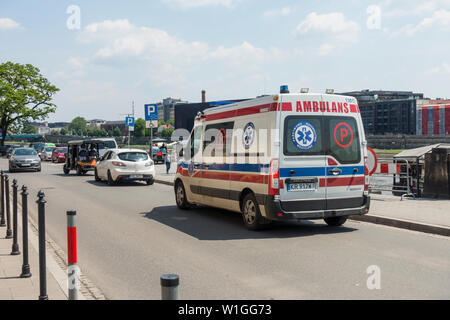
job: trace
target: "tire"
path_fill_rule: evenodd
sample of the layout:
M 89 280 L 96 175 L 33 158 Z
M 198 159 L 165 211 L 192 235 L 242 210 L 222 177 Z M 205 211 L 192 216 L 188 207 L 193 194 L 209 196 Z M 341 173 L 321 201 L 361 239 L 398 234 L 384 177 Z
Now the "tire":
M 41 167 L 40 167 L 35 171 L 37 172 L 41 172 Z
M 95 181 L 100 182 L 101 180 L 99 176 L 98 175 L 97 169 L 95 167 L 94 173 Z
M 64 174 L 68 175 L 70 173 L 70 169 L 68 167 L 67 169 L 66 163 L 63 168 L 63 170 Z
M 347 217 L 345 216 L 342 216 L 338 217 L 334 217 L 324 218 L 324 221 L 330 226 L 340 226 L 344 224 L 347 220 Z
M 259 230 L 265 229 L 271 222 L 262 216 L 258 205 L 255 197 L 253 193 L 248 193 L 244 198 L 242 205 L 242 215 L 244 223 L 247 229 L 254 231 Z
M 82 171 L 81 166 L 77 165 L 76 171 L 77 175 L 81 176 L 82 175 Z
M 15 172 L 14 169 L 11 168 L 11 166 L 9 166 L 9 170 L 7 170 L 11 173 Z
M 187 200 L 185 189 L 183 184 L 180 180 L 176 183 L 175 192 L 176 204 L 179 209 L 186 210 L 190 209 L 191 206 Z
M 115 183 L 113 179 L 112 178 L 110 171 L 108 170 L 107 176 L 108 180 L 107 181 L 108 185 L 112 186 L 116 184 Z
M 153 185 L 154 183 L 154 179 L 149 179 L 151 180 L 146 180 L 146 184 L 149 185 Z

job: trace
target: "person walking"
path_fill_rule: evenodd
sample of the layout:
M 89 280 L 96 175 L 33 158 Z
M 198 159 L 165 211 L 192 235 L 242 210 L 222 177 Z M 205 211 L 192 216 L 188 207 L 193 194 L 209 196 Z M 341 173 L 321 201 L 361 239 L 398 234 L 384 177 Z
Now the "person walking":
M 166 174 L 169 174 L 170 169 L 172 160 L 172 156 L 171 156 L 170 152 L 167 151 L 165 157 L 166 170 Z

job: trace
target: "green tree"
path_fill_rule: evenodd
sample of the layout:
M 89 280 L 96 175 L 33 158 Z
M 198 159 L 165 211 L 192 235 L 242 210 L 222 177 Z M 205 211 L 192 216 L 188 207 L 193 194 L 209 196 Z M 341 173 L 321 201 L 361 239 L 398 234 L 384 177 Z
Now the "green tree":
M 71 122 L 68 127 L 69 130 L 75 132 L 79 134 L 81 134 L 84 132 L 88 132 L 86 131 L 87 127 L 87 123 L 86 120 L 82 117 L 75 117 Z
M 30 64 L 21 64 L 10 62 L 0 64 L 0 128 L 3 134 L 0 141 L 0 145 L 4 145 L 4 143 L 8 130 L 16 128 L 22 127 L 24 123 L 34 120 L 44 121 L 49 114 L 56 111 L 56 105 L 52 103 L 53 97 L 59 90 L 56 86 L 52 85 L 46 78 L 41 75 L 39 69 Z
M 170 124 L 171 126 L 175 126 L 175 120 L 173 119 L 169 119 L 167 122 L 167 124 Z
M 64 128 L 63 127 L 60 131 L 60 135 L 66 135 L 67 134 L 67 130 Z
M 109 137 L 113 137 L 114 135 L 114 134 L 113 130 L 110 130 L 107 132 Z
M 122 136 L 122 132 L 119 127 L 115 127 L 113 131 L 113 135 L 116 137 Z
M 38 130 L 33 126 L 31 125 L 27 125 L 23 128 L 22 133 L 27 134 L 37 134 L 38 132 Z
M 165 128 L 163 129 L 161 134 L 163 138 L 171 138 L 172 134 L 174 131 L 174 129 L 172 128 Z
M 135 121 L 134 132 L 135 133 L 133 133 L 135 137 L 140 137 L 145 136 L 146 127 L 146 123 L 144 119 L 140 118 Z

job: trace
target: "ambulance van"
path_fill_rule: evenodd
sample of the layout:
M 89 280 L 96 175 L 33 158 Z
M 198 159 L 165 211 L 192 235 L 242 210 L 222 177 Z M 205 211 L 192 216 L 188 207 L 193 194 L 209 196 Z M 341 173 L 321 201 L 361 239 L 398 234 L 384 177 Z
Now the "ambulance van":
M 174 186 L 176 202 L 179 209 L 187 209 L 197 204 L 220 208 L 242 213 L 244 223 L 247 228 L 253 230 L 263 229 L 273 221 L 292 221 L 322 219 L 330 226 L 340 226 L 352 215 L 368 214 L 370 203 L 368 188 L 367 145 L 359 109 L 356 98 L 332 94 L 289 93 L 287 86 L 283 86 L 280 94 L 262 97 L 233 104 L 207 109 L 196 117 L 194 127 L 185 148 L 180 153 L 181 159 L 178 163 Z

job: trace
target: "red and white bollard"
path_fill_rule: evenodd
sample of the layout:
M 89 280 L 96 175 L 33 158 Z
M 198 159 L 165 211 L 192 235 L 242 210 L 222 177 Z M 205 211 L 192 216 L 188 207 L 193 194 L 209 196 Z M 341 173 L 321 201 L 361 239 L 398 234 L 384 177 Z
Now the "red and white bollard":
M 79 280 L 79 274 L 80 276 L 79 268 L 77 264 L 77 248 L 76 225 L 76 211 L 67 211 L 67 239 L 68 261 L 68 296 L 69 300 L 78 300 Z

